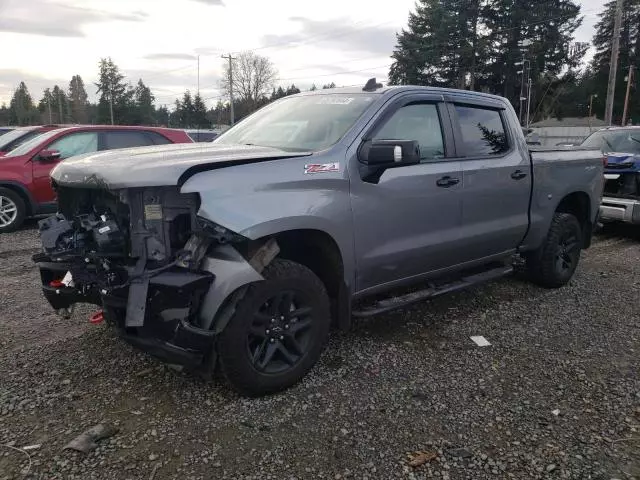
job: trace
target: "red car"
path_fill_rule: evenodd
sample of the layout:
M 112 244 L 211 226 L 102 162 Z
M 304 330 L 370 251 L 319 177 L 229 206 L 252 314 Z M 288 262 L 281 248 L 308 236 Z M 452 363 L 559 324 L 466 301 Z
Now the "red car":
M 49 173 L 58 162 L 72 156 L 98 151 L 122 148 L 177 143 L 194 143 L 184 130 L 150 127 L 118 126 L 77 126 L 52 130 L 35 137 L 6 154 L 0 157 L 0 233 L 12 231 L 20 227 L 24 219 L 30 216 L 55 212 L 57 207 L 55 194 L 50 185 Z
M 38 135 L 45 132 L 62 127 L 58 125 L 42 125 L 38 126 L 17 127 L 6 133 L 0 135 L 0 156 L 5 154 Z

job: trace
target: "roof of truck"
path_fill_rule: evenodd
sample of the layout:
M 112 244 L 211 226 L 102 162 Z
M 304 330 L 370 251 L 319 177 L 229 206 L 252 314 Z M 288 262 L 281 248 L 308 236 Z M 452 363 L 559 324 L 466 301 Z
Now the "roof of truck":
M 500 96 L 486 93 L 467 90 L 426 86 L 409 85 L 395 86 L 382 86 L 373 90 L 364 90 L 363 86 L 357 86 L 339 87 L 327 89 L 321 89 L 299 93 L 298 96 L 307 95 L 353 94 L 380 94 L 378 95 L 393 94 L 403 92 L 411 92 L 422 91 L 426 93 L 432 93 L 444 95 L 451 94 L 465 94 L 471 96 L 475 96 L 483 98 L 505 101 L 505 98 Z

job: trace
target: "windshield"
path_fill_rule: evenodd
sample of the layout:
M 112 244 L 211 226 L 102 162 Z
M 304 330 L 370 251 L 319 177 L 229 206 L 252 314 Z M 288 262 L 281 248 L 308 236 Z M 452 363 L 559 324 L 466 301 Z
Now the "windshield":
M 17 147 L 26 141 L 39 133 L 38 129 L 16 129 L 4 134 L 0 136 L 0 152 L 7 152 Z
M 51 130 L 51 131 L 38 135 L 23 143 L 18 147 L 13 150 L 5 156 L 10 157 L 23 155 L 28 153 L 43 142 L 49 139 L 57 134 L 60 130 Z
M 640 154 L 640 129 L 630 129 L 628 130 L 602 130 L 594 133 L 585 139 L 581 145 L 583 147 L 599 149 L 604 153 L 609 153 L 614 152 L 619 153 Z
M 319 151 L 327 148 L 338 142 L 361 115 L 374 102 L 375 94 L 326 94 L 285 98 L 265 107 L 247 118 L 214 140 L 215 144 L 241 144 L 273 147 L 289 151 Z

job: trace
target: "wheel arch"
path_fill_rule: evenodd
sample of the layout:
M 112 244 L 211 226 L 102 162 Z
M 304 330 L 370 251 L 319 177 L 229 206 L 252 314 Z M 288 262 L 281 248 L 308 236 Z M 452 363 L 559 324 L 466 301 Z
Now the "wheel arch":
M 36 205 L 34 200 L 32 196 L 26 187 L 22 184 L 14 181 L 0 180 L 0 188 L 5 188 L 11 190 L 20 196 L 24 203 L 27 209 L 26 216 L 33 216 L 36 210 Z
M 580 224 L 583 235 L 583 248 L 588 248 L 591 244 L 593 228 L 591 217 L 591 202 L 589 194 L 583 191 L 574 191 L 564 196 L 558 204 L 555 210 L 556 213 L 567 213 L 575 216 Z

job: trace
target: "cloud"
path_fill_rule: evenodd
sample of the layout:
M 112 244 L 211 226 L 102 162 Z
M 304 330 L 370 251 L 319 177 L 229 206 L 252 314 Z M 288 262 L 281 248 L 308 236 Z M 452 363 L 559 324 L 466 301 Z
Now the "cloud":
M 194 1 L 208 5 L 215 6 L 225 6 L 224 2 L 221 0 L 192 0 Z
M 272 45 L 276 48 L 292 44 L 313 45 L 318 47 L 337 48 L 342 52 L 349 51 L 366 52 L 388 56 L 393 49 L 396 42 L 396 28 L 377 26 L 361 26 L 354 24 L 352 19 L 345 18 L 333 19 L 321 21 L 314 20 L 304 17 L 296 16 L 289 19 L 302 26 L 298 32 L 280 35 L 274 34 L 264 35 L 261 40 L 264 48 Z
M 33 100 L 36 105 L 42 97 L 45 88 L 52 88 L 55 84 L 64 90 L 68 89 L 68 85 L 71 78 L 66 79 L 58 77 L 45 76 L 41 76 L 17 69 L 0 69 L 0 98 L 6 99 L 7 104 L 13 94 L 14 89 L 18 86 L 21 81 L 24 81 Z M 85 80 L 85 86 L 89 91 L 89 86 Z
M 137 22 L 145 20 L 148 15 L 140 11 L 128 13 L 106 11 L 61 4 L 46 0 L 32 0 L 27 7 L 25 2 L 18 0 L 5 0 L 5 4 L 0 19 L 0 32 L 6 32 L 56 37 L 81 37 L 85 36 L 83 28 L 86 24 L 114 21 L 124 21 Z
M 194 60 L 197 58 L 195 55 L 183 53 L 152 53 L 144 56 L 143 58 L 150 60 Z

